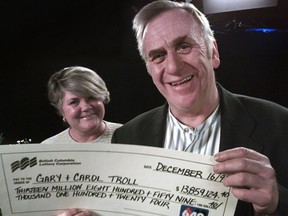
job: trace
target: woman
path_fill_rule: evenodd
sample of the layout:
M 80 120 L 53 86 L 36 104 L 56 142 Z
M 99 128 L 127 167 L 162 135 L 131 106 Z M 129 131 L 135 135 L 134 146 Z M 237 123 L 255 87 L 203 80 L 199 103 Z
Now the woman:
M 57 110 L 59 115 L 63 117 L 63 121 L 68 124 L 68 128 L 61 132 L 43 141 L 44 144 L 55 143 L 83 143 L 87 142 L 98 143 L 111 143 L 111 137 L 115 129 L 121 126 L 123 124 L 104 121 L 105 109 L 104 105 L 109 103 L 110 99 L 110 94 L 106 87 L 105 83 L 97 73 L 87 68 L 79 66 L 70 66 L 72 67 L 67 67 L 57 72 L 51 76 L 48 82 L 48 97 L 50 102 Z

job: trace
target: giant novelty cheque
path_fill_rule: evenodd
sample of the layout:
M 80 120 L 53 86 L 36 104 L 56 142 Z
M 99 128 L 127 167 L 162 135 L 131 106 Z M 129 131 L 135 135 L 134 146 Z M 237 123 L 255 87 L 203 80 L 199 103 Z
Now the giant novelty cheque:
M 117 216 L 121 215 L 142 216 L 234 216 L 237 200 L 231 192 L 231 188 L 223 185 L 224 174 L 217 174 L 213 172 L 213 164 L 215 164 L 213 157 L 153 147 L 119 144 L 92 144 L 88 143 L 76 144 L 59 144 L 46 145 L 36 144 L 6 145 L 0 145 L 0 206 L 3 216 L 39 216 L 55 215 L 68 208 L 89 209 L 100 216 Z

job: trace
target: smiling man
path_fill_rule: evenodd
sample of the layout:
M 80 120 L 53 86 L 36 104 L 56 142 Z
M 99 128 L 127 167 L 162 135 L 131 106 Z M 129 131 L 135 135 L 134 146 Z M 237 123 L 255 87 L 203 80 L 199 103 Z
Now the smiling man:
M 111 143 L 120 143 L 153 146 L 213 156 L 218 163 L 214 166 L 214 172 L 229 174 L 223 182 L 224 185 L 232 188 L 232 193 L 239 199 L 234 216 L 269 215 L 288 215 L 288 183 L 286 154 L 288 135 L 288 109 L 272 102 L 231 93 L 222 87 L 215 79 L 215 70 L 220 66 L 220 60 L 217 44 L 207 18 L 196 8 L 191 3 L 162 0 L 158 0 L 147 5 L 140 10 L 133 20 L 133 27 L 136 37 L 140 54 L 145 62 L 147 70 L 157 88 L 166 100 L 165 104 L 136 117 L 114 131 Z

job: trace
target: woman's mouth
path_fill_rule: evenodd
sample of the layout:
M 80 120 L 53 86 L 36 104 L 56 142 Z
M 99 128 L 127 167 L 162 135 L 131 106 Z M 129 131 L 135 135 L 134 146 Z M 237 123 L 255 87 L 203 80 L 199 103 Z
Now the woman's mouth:
M 93 118 L 97 115 L 93 113 L 91 114 L 80 117 L 80 119 L 88 119 Z

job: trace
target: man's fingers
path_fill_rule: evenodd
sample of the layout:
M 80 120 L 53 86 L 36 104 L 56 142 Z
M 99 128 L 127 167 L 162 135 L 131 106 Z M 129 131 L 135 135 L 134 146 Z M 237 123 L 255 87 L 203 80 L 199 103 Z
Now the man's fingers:
M 238 147 L 240 148 L 236 148 L 223 151 L 216 154 L 215 155 L 214 157 L 217 162 L 220 162 L 232 159 L 239 158 L 247 158 L 259 161 L 267 161 L 268 159 L 267 157 L 251 149 L 244 148 L 242 147 Z

